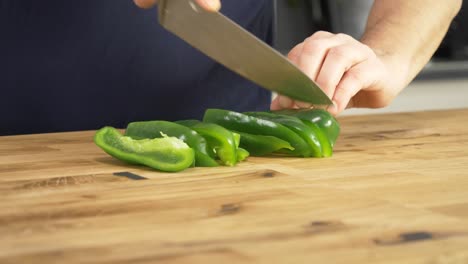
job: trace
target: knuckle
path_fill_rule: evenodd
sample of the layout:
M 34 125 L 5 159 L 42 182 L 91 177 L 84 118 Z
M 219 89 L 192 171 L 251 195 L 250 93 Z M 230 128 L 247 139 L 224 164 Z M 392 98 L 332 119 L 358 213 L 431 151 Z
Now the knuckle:
M 354 41 L 355 39 L 349 35 L 342 33 L 337 33 L 335 37 L 339 39 L 341 39 L 347 41 L 353 40 Z
M 312 40 L 308 39 L 304 44 L 303 49 L 303 53 L 310 54 L 314 54 L 321 51 L 326 49 L 327 47 L 326 43 L 324 41 L 318 40 Z
M 330 49 L 328 54 L 330 55 L 328 56 L 339 57 L 337 58 L 347 59 L 349 56 L 350 58 L 350 51 L 348 47 L 344 46 L 337 46 Z
M 294 49 L 290 51 L 287 56 L 290 59 L 294 59 L 298 57 L 300 52 L 298 51 L 300 50 Z
M 362 78 L 363 75 L 361 71 L 356 69 L 350 69 L 346 74 L 346 78 L 347 78 L 352 81 L 356 83 L 362 88 L 364 85 L 363 79 Z
M 316 32 L 310 37 L 309 38 L 313 39 L 324 38 L 329 37 L 333 35 L 332 33 L 325 31 L 321 30 Z
M 300 57 L 303 47 L 303 43 L 296 45 L 287 55 L 287 56 L 291 61 L 296 62 L 296 60 Z

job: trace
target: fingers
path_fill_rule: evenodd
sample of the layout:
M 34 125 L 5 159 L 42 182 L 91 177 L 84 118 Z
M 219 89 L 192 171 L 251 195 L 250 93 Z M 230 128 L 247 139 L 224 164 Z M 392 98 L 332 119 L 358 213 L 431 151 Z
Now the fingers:
M 221 6 L 221 4 L 220 0 L 196 0 L 197 3 L 206 10 L 215 12 L 220 10 Z
M 388 81 L 388 75 L 387 70 L 383 63 L 370 48 L 349 36 L 342 34 L 335 34 L 324 32 L 318 32 L 303 42 L 292 49 L 287 57 L 302 70 L 321 87 L 334 104 L 328 108 L 329 112 L 335 115 L 350 107 L 364 107 L 377 104 L 368 101 L 376 100 L 385 101 L 377 105 L 382 105 L 389 100 L 379 97 L 385 97 L 385 93 L 381 90 L 384 79 Z M 271 108 L 273 110 L 288 108 L 310 108 L 311 104 L 292 100 L 287 97 L 279 95 L 272 101 Z M 373 95 L 370 99 L 369 93 Z
M 213 12 L 217 11 L 221 8 L 221 4 L 220 0 L 196 0 L 197 3 L 203 8 L 208 11 L 213 11 Z M 143 8 L 150 8 L 157 4 L 157 0 L 134 0 L 135 4 L 140 7 Z
M 281 95 L 277 95 L 272 102 L 270 106 L 271 111 L 272 110 L 277 110 L 295 108 L 307 108 L 311 107 L 311 104 L 307 103 L 299 102 L 295 101 L 288 97 Z M 288 58 L 292 63 L 297 65 L 299 57 L 301 54 L 303 46 L 303 43 L 296 45 L 290 52 L 289 51 Z
M 289 52 L 288 57 L 289 60 L 303 70 L 307 75 L 313 79 L 316 78 L 310 75 L 316 76 L 318 74 L 319 70 L 327 51 L 328 46 L 333 46 L 332 42 L 325 40 L 334 36 L 334 34 L 323 31 L 319 31 L 301 43 L 296 46 Z M 309 108 L 313 106 L 309 103 L 299 101 L 295 101 L 285 96 L 279 95 L 273 100 L 270 109 L 275 110 L 290 108 Z
M 156 4 L 157 2 L 157 0 L 134 0 L 135 3 L 138 7 L 143 8 L 150 8 Z
M 301 43 L 297 45 L 288 53 L 288 58 L 293 64 L 297 65 L 298 60 L 302 52 L 302 51 L 304 44 L 305 43 Z
M 272 110 L 290 109 L 307 108 L 311 108 L 312 104 L 306 102 L 296 101 L 286 96 L 281 95 L 277 95 L 273 100 L 270 106 L 271 111 Z
M 274 111 L 279 110 L 283 109 L 282 108 L 279 104 L 278 97 L 279 96 L 275 97 L 272 101 L 270 105 L 270 110 Z
M 327 54 L 329 49 L 335 46 L 340 44 L 340 41 L 331 34 L 329 35 L 325 33 L 320 33 L 309 38 L 304 41 L 302 46 L 302 50 L 297 61 L 297 66 L 307 75 L 312 79 L 316 80 L 317 76 Z
M 372 86 L 379 78 L 380 80 L 381 73 L 377 63 L 373 60 L 367 60 L 363 62 L 356 65 L 347 71 L 341 79 L 337 87 L 332 99 L 334 103 L 334 106 L 329 107 L 328 110 L 331 114 L 336 115 L 346 109 L 354 106 L 352 99 L 359 91 L 366 88 Z
M 312 59 L 314 58 L 313 54 L 316 54 L 314 51 L 315 48 L 320 48 L 320 44 L 316 47 L 313 45 L 309 45 L 311 41 L 316 41 L 329 38 L 333 36 L 333 34 L 328 32 L 320 31 L 310 37 L 304 42 L 297 45 L 289 52 L 288 56 L 289 60 L 300 68 L 305 71 L 308 76 L 313 75 L 317 73 L 321 63 L 321 59 L 318 59 L 316 64 L 310 63 L 305 63 L 308 59 Z M 277 106 L 279 107 L 288 108 L 308 108 L 312 107 L 312 104 L 305 102 L 297 101 L 293 101 L 286 97 L 287 99 L 281 97 L 280 95 L 278 98 L 278 102 L 283 102 Z M 317 54 L 321 54 L 325 57 L 326 49 L 324 46 L 324 49 L 319 50 Z
M 297 45 L 290 53 L 288 57 L 294 63 L 322 88 L 328 97 L 332 99 L 336 88 L 342 77 L 347 70 L 356 64 L 365 60 L 368 55 L 368 51 L 364 48 L 355 40 L 349 36 L 342 34 L 334 34 L 327 32 L 317 32 L 301 44 Z M 312 104 L 300 102 L 296 102 L 295 105 L 300 108 L 310 108 Z
M 294 101 L 288 97 L 280 95 L 278 95 L 272 102 L 269 109 L 274 110 L 289 109 L 294 107 Z
M 310 37 L 308 38 L 303 42 L 297 45 L 289 52 L 288 57 L 291 61 L 295 61 L 293 60 L 298 59 L 302 52 L 304 45 L 306 42 L 320 39 L 324 39 L 332 37 L 334 34 L 328 32 L 322 31 L 318 31 Z
M 311 108 L 312 106 L 312 104 L 307 102 L 297 101 L 294 102 L 294 107 L 297 108 Z
M 362 44 L 355 42 L 350 44 L 348 43 L 334 47 L 329 50 L 325 59 L 320 69 L 320 71 L 316 79 L 318 85 L 322 88 L 329 98 L 333 98 L 335 90 L 345 73 L 354 66 L 374 56 L 371 50 Z

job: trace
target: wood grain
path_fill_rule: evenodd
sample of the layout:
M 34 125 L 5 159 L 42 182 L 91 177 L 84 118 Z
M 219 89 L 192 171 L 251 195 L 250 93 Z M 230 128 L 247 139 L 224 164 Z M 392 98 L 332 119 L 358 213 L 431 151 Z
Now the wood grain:
M 272 158 L 253 158 L 233 168 L 193 168 L 180 173 L 163 173 L 140 167 L 126 165 L 109 157 L 92 143 L 93 131 L 52 134 L 0 137 L 0 263 L 336 263 L 396 263 L 425 264 L 468 263 L 468 108 L 459 110 L 348 117 L 340 118 L 343 132 L 337 144 L 335 155 L 328 159 Z

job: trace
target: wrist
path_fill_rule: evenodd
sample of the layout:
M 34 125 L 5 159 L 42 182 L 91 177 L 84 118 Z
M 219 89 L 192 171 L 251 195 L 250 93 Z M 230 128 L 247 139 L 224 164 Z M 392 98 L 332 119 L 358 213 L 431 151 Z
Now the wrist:
M 407 87 L 414 77 L 411 72 L 411 58 L 400 53 L 398 53 L 388 49 L 376 47 L 376 46 L 371 44 L 367 44 L 374 52 L 379 60 L 381 61 L 385 68 L 387 73 L 385 78 L 383 80 L 381 86 L 385 88 L 393 97 L 397 96 L 405 87 Z M 362 43 L 366 44 L 365 41 Z

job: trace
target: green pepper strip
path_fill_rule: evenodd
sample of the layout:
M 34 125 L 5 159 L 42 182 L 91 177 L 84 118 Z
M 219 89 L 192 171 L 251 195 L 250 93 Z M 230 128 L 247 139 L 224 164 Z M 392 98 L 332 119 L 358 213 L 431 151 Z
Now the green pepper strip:
M 329 140 L 331 148 L 333 148 L 340 133 L 340 126 L 338 122 L 328 111 L 321 109 L 308 109 L 306 110 L 285 110 L 275 111 L 272 113 L 278 113 L 290 115 L 294 115 L 302 120 L 306 120 L 315 124 L 325 133 Z
M 108 154 L 120 160 L 133 164 L 141 164 L 161 171 L 174 172 L 180 171 L 190 167 L 194 160 L 194 151 L 185 143 L 181 140 L 175 137 L 169 137 L 150 139 L 135 140 L 130 137 L 124 136 L 117 130 L 111 127 L 104 127 L 96 132 L 94 139 L 95 143 Z
M 233 134 L 235 140 L 235 144 L 237 151 L 237 162 L 240 162 L 248 158 L 250 155 L 249 151 L 246 150 L 246 149 L 238 147 L 240 146 L 241 137 L 240 134 L 233 131 L 231 131 Z
M 327 145 L 329 139 L 319 140 L 316 134 L 321 131 L 317 128 L 315 130 L 303 123 L 303 121 L 296 117 L 292 116 L 271 113 L 265 112 L 248 112 L 244 114 L 279 123 L 289 128 L 295 132 L 300 136 L 306 141 L 310 148 L 311 156 L 316 157 L 322 157 L 322 144 L 324 141 Z
M 249 157 L 250 155 L 250 154 L 246 149 L 242 148 L 238 148 L 237 151 L 237 161 L 239 162 L 243 161 Z
M 206 123 L 196 120 L 184 120 L 180 121 L 175 122 L 186 126 L 194 130 L 201 135 L 207 140 L 209 146 L 214 149 L 219 158 L 224 165 L 230 166 L 234 166 L 237 162 L 237 152 L 236 141 L 235 137 L 232 132 L 222 126 L 210 123 Z
M 289 142 L 294 149 L 295 150 L 288 151 L 288 154 L 298 156 L 302 156 L 306 157 L 310 155 L 310 152 L 308 144 L 292 130 L 278 123 L 262 119 L 257 118 L 239 113 L 231 111 L 219 109 L 208 109 L 205 113 L 203 121 L 206 122 L 215 123 L 234 131 L 247 133 L 255 135 L 260 135 L 273 136 Z M 253 151 L 248 149 L 247 149 L 249 151 Z
M 239 148 L 240 144 L 240 134 L 233 131 L 231 131 L 233 134 L 236 148 Z
M 241 135 L 240 146 L 250 152 L 254 156 L 262 156 L 267 155 L 282 149 L 294 150 L 294 148 L 286 141 L 273 136 L 255 135 L 250 134 L 241 132 L 238 133 Z
M 214 153 L 210 152 L 205 139 L 195 131 L 185 126 L 171 122 L 165 121 L 146 121 L 144 122 L 136 122 L 130 123 L 127 127 L 125 135 L 133 138 L 134 139 L 143 139 L 148 138 L 150 139 L 163 137 L 163 134 L 173 137 L 176 137 L 182 140 L 192 148 L 195 152 L 195 166 L 202 167 L 214 167 L 220 165 L 213 159 Z

